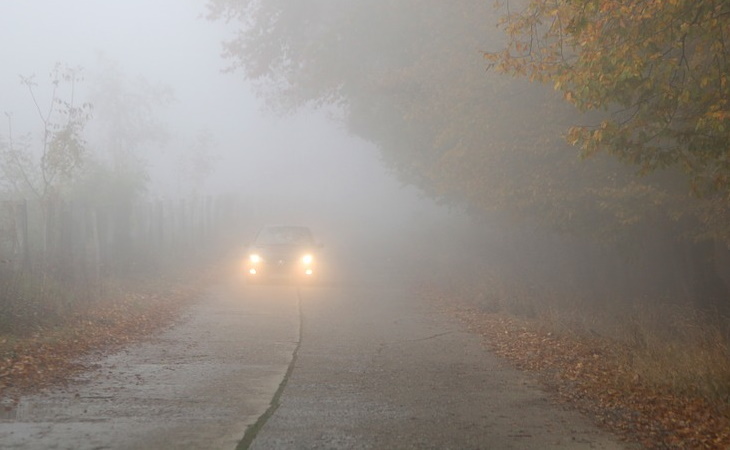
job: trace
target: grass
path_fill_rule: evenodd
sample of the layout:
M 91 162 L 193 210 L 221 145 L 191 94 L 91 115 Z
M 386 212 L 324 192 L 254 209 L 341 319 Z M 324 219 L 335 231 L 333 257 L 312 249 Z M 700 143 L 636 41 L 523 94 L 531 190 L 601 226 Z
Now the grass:
M 635 375 L 656 386 L 665 386 L 675 392 L 700 396 L 720 405 L 727 406 L 730 399 L 730 340 L 728 340 L 726 319 L 719 319 L 685 306 L 670 308 L 637 308 L 631 319 L 624 321 L 630 325 L 623 328 L 625 342 L 627 338 L 632 339 L 630 367 Z
M 652 301 L 646 298 L 628 299 L 609 299 L 592 297 L 588 294 L 554 292 L 521 283 L 509 283 L 495 273 L 475 278 L 455 277 L 453 284 L 438 287 L 442 297 L 457 298 L 485 313 L 496 313 L 528 320 L 537 329 L 546 334 L 597 343 L 612 347 L 621 368 L 621 377 L 627 387 L 638 380 L 653 388 L 675 394 L 699 397 L 711 403 L 724 412 L 730 410 L 730 319 L 719 314 L 700 311 L 689 305 L 662 299 Z
M 184 277 L 160 277 L 132 280 L 106 280 L 100 297 L 91 300 L 73 296 L 74 291 L 61 292 L 64 296 L 59 304 L 54 296 L 44 297 L 37 286 L 20 289 L 17 285 L 3 292 L 27 294 L 34 297 L 13 297 L 4 301 L 5 308 L 21 308 L 14 321 L 6 320 L 0 335 L 0 397 L 15 397 L 25 392 L 33 392 L 46 386 L 67 380 L 76 373 L 86 368 L 79 358 L 91 352 L 108 351 L 144 338 L 173 323 L 184 306 L 197 298 L 200 292 L 210 281 L 211 274 L 199 270 Z M 28 298 L 33 298 L 33 307 L 28 309 L 28 304 L 22 301 Z M 44 309 L 43 301 L 52 305 Z M 45 289 L 45 293 L 58 292 Z M 35 315 L 28 311 L 39 311 Z
M 35 277 L 22 273 L 0 274 L 0 334 L 25 335 L 32 333 L 38 330 L 54 326 L 61 322 L 72 313 L 80 297 L 78 291 L 63 286 L 49 277 Z
M 686 305 L 641 301 L 598 301 L 594 298 L 560 294 L 523 285 L 510 285 L 497 276 L 479 278 L 473 283 L 454 277 L 454 284 L 421 286 L 421 293 L 457 317 L 473 332 L 484 336 L 485 344 L 496 354 L 508 360 L 519 369 L 534 373 L 556 397 L 587 414 L 599 425 L 628 440 L 649 448 L 730 449 L 730 361 L 727 319 L 716 314 L 704 313 Z
M 573 302 L 572 308 L 553 300 L 551 308 L 544 308 L 536 317 L 539 326 L 553 333 L 595 338 L 611 343 L 619 350 L 626 377 L 631 381 L 639 379 L 646 384 L 676 393 L 701 397 L 723 408 L 730 406 L 730 338 L 728 334 L 730 324 L 726 318 L 701 312 L 691 306 L 640 302 L 629 304 L 618 302 L 599 305 Z

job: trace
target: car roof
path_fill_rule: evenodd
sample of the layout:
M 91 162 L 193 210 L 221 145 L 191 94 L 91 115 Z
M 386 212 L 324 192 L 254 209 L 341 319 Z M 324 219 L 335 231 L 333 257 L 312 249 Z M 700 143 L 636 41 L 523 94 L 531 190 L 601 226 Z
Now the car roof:
M 264 229 L 298 229 L 309 230 L 311 229 L 307 226 L 297 225 L 266 225 L 261 228 Z
M 283 225 L 269 225 L 261 228 L 256 237 L 256 243 L 281 244 L 309 244 L 313 243 L 313 236 L 309 227 L 305 226 Z

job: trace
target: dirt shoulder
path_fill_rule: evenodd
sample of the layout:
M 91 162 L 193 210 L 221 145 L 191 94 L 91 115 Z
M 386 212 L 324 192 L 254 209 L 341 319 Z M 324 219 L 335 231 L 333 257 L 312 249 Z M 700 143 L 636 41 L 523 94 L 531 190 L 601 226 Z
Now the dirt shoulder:
M 177 316 L 165 315 L 167 319 L 175 316 L 174 324 L 139 341 L 118 347 L 116 352 L 88 353 L 78 364 L 89 369 L 75 373 L 66 383 L 21 396 L 0 415 L 0 440 L 4 448 L 31 449 L 37 448 L 80 449 L 116 448 L 122 449 L 155 448 L 197 449 L 202 448 L 235 448 L 247 429 L 266 411 L 289 366 L 299 333 L 298 297 L 293 289 L 281 289 L 274 292 L 241 291 L 236 283 L 223 283 L 209 287 Z
M 128 284 L 132 287 L 110 289 L 103 299 L 88 305 L 71 315 L 58 326 L 51 329 L 37 330 L 25 336 L 0 336 L 0 398 L 6 409 L 22 395 L 33 393 L 52 386 L 61 385 L 74 376 L 93 367 L 90 363 L 82 362 L 83 357 L 91 355 L 101 356 L 120 349 L 124 346 L 147 339 L 176 322 L 184 309 L 199 297 L 205 288 L 212 280 L 209 274 L 200 273 L 194 276 L 157 278 Z
M 673 392 L 669 389 L 648 385 L 639 378 L 628 375 L 624 366 L 627 350 L 618 343 L 596 337 L 563 334 L 558 336 L 546 330 L 536 321 L 519 319 L 500 313 L 487 313 L 478 308 L 450 300 L 448 304 L 442 300 L 442 307 L 460 319 L 473 332 L 483 336 L 485 345 L 498 355 L 512 362 L 518 369 L 537 374 L 542 382 L 562 402 L 572 405 L 592 418 L 598 425 L 646 448 L 721 449 L 730 448 L 730 416 L 702 398 Z

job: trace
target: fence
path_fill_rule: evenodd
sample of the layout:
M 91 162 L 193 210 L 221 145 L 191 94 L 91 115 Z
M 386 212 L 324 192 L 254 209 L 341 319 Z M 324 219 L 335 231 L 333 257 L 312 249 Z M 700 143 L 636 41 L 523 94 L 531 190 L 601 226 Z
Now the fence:
M 212 255 L 225 247 L 236 235 L 243 221 L 240 201 L 231 195 L 188 200 L 147 202 L 134 204 L 94 205 L 75 202 L 55 202 L 43 204 L 30 201 L 4 201 L 0 203 L 0 272 L 40 272 L 53 275 L 56 279 L 74 282 L 93 282 L 105 274 L 114 275 L 153 270 L 175 262 Z

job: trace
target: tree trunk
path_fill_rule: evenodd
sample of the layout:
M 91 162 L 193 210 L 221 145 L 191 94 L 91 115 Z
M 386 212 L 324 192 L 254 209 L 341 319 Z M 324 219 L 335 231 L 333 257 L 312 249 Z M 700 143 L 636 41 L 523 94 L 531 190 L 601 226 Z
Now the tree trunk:
M 726 283 L 719 274 L 714 241 L 705 241 L 696 243 L 686 243 L 687 274 L 689 278 L 690 293 L 696 306 L 703 310 L 727 313 L 730 305 L 728 301 L 730 292 Z

